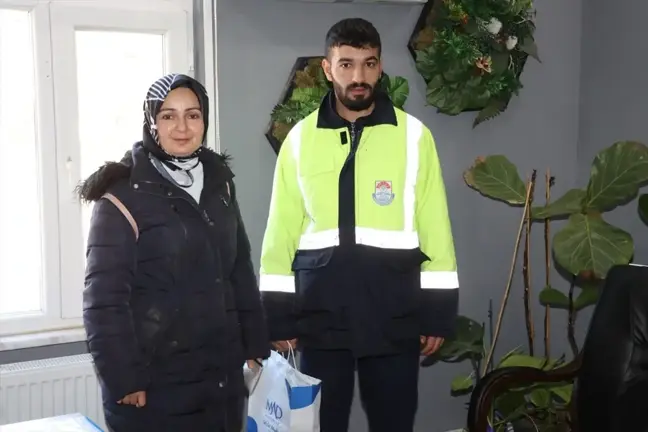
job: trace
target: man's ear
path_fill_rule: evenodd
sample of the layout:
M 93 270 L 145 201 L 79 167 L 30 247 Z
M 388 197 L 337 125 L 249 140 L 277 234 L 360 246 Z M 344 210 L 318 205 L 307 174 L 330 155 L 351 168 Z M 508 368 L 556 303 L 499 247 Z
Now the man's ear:
M 322 60 L 321 65 L 323 70 L 328 81 L 332 82 L 333 80 L 331 72 L 331 64 L 329 60 L 326 57 Z

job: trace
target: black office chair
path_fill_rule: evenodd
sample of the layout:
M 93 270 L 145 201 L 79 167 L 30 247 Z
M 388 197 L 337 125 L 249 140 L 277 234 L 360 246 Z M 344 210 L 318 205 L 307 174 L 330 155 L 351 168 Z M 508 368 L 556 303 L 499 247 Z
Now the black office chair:
M 557 369 L 546 371 L 525 367 L 502 368 L 492 371 L 481 380 L 471 395 L 467 424 L 469 432 L 487 432 L 490 409 L 496 397 L 511 388 L 538 383 L 573 381 L 575 385 L 571 403 L 571 432 L 648 432 L 648 267 L 629 265 L 614 266 L 609 272 L 591 321 L 583 348 L 575 360 Z

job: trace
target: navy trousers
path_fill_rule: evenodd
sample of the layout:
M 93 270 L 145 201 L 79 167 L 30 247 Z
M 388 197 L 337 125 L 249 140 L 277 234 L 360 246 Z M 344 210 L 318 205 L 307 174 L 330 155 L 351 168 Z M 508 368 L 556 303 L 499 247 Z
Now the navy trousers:
M 320 411 L 321 432 L 347 432 L 354 391 L 355 373 L 357 369 L 361 402 L 368 421 L 370 432 L 413 432 L 415 417 L 418 403 L 419 349 L 417 344 L 414 349 L 395 355 L 355 359 L 351 352 L 346 350 L 321 350 L 306 348 L 301 351 L 300 369 L 303 373 L 322 380 L 322 395 Z

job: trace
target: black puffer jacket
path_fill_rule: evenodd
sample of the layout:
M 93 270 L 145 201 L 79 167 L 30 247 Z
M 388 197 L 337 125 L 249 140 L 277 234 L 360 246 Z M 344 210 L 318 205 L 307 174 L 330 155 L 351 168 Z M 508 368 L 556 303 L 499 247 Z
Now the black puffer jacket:
M 107 163 L 86 181 L 81 190 L 82 198 L 95 202 L 87 249 L 87 266 L 84 297 L 84 319 L 90 351 L 94 359 L 102 387 L 107 420 L 115 430 L 137 430 L 135 417 L 148 427 L 153 417 L 164 431 L 206 431 L 218 424 L 223 398 L 244 394 L 242 368 L 244 360 L 269 356 L 268 337 L 255 275 L 250 257 L 250 246 L 242 221 L 232 180 L 233 176 L 223 157 L 207 149 L 200 154 L 204 169 L 204 187 L 199 205 L 185 192 L 162 177 L 151 163 L 142 144 L 136 144 L 120 163 Z M 138 224 L 140 235 L 137 241 L 130 223 L 112 202 L 101 198 L 105 191 L 115 195 L 129 210 Z M 147 406 L 142 409 L 114 403 L 126 395 L 141 390 L 147 390 Z

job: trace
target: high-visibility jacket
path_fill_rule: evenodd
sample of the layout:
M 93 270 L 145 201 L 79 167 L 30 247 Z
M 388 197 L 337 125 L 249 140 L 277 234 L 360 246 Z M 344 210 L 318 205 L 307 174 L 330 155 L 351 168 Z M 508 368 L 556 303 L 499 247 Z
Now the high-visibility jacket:
M 281 146 L 276 165 L 268 220 L 262 247 L 260 284 L 272 340 L 298 339 L 308 347 L 353 349 L 359 356 L 388 353 L 397 350 L 400 343 L 423 335 L 447 337 L 453 332 L 458 304 L 458 279 L 453 239 L 440 164 L 431 132 L 418 119 L 394 107 L 386 96 L 378 95 L 373 113 L 351 124 L 335 113 L 335 96 L 330 92 L 317 110 L 294 126 Z

